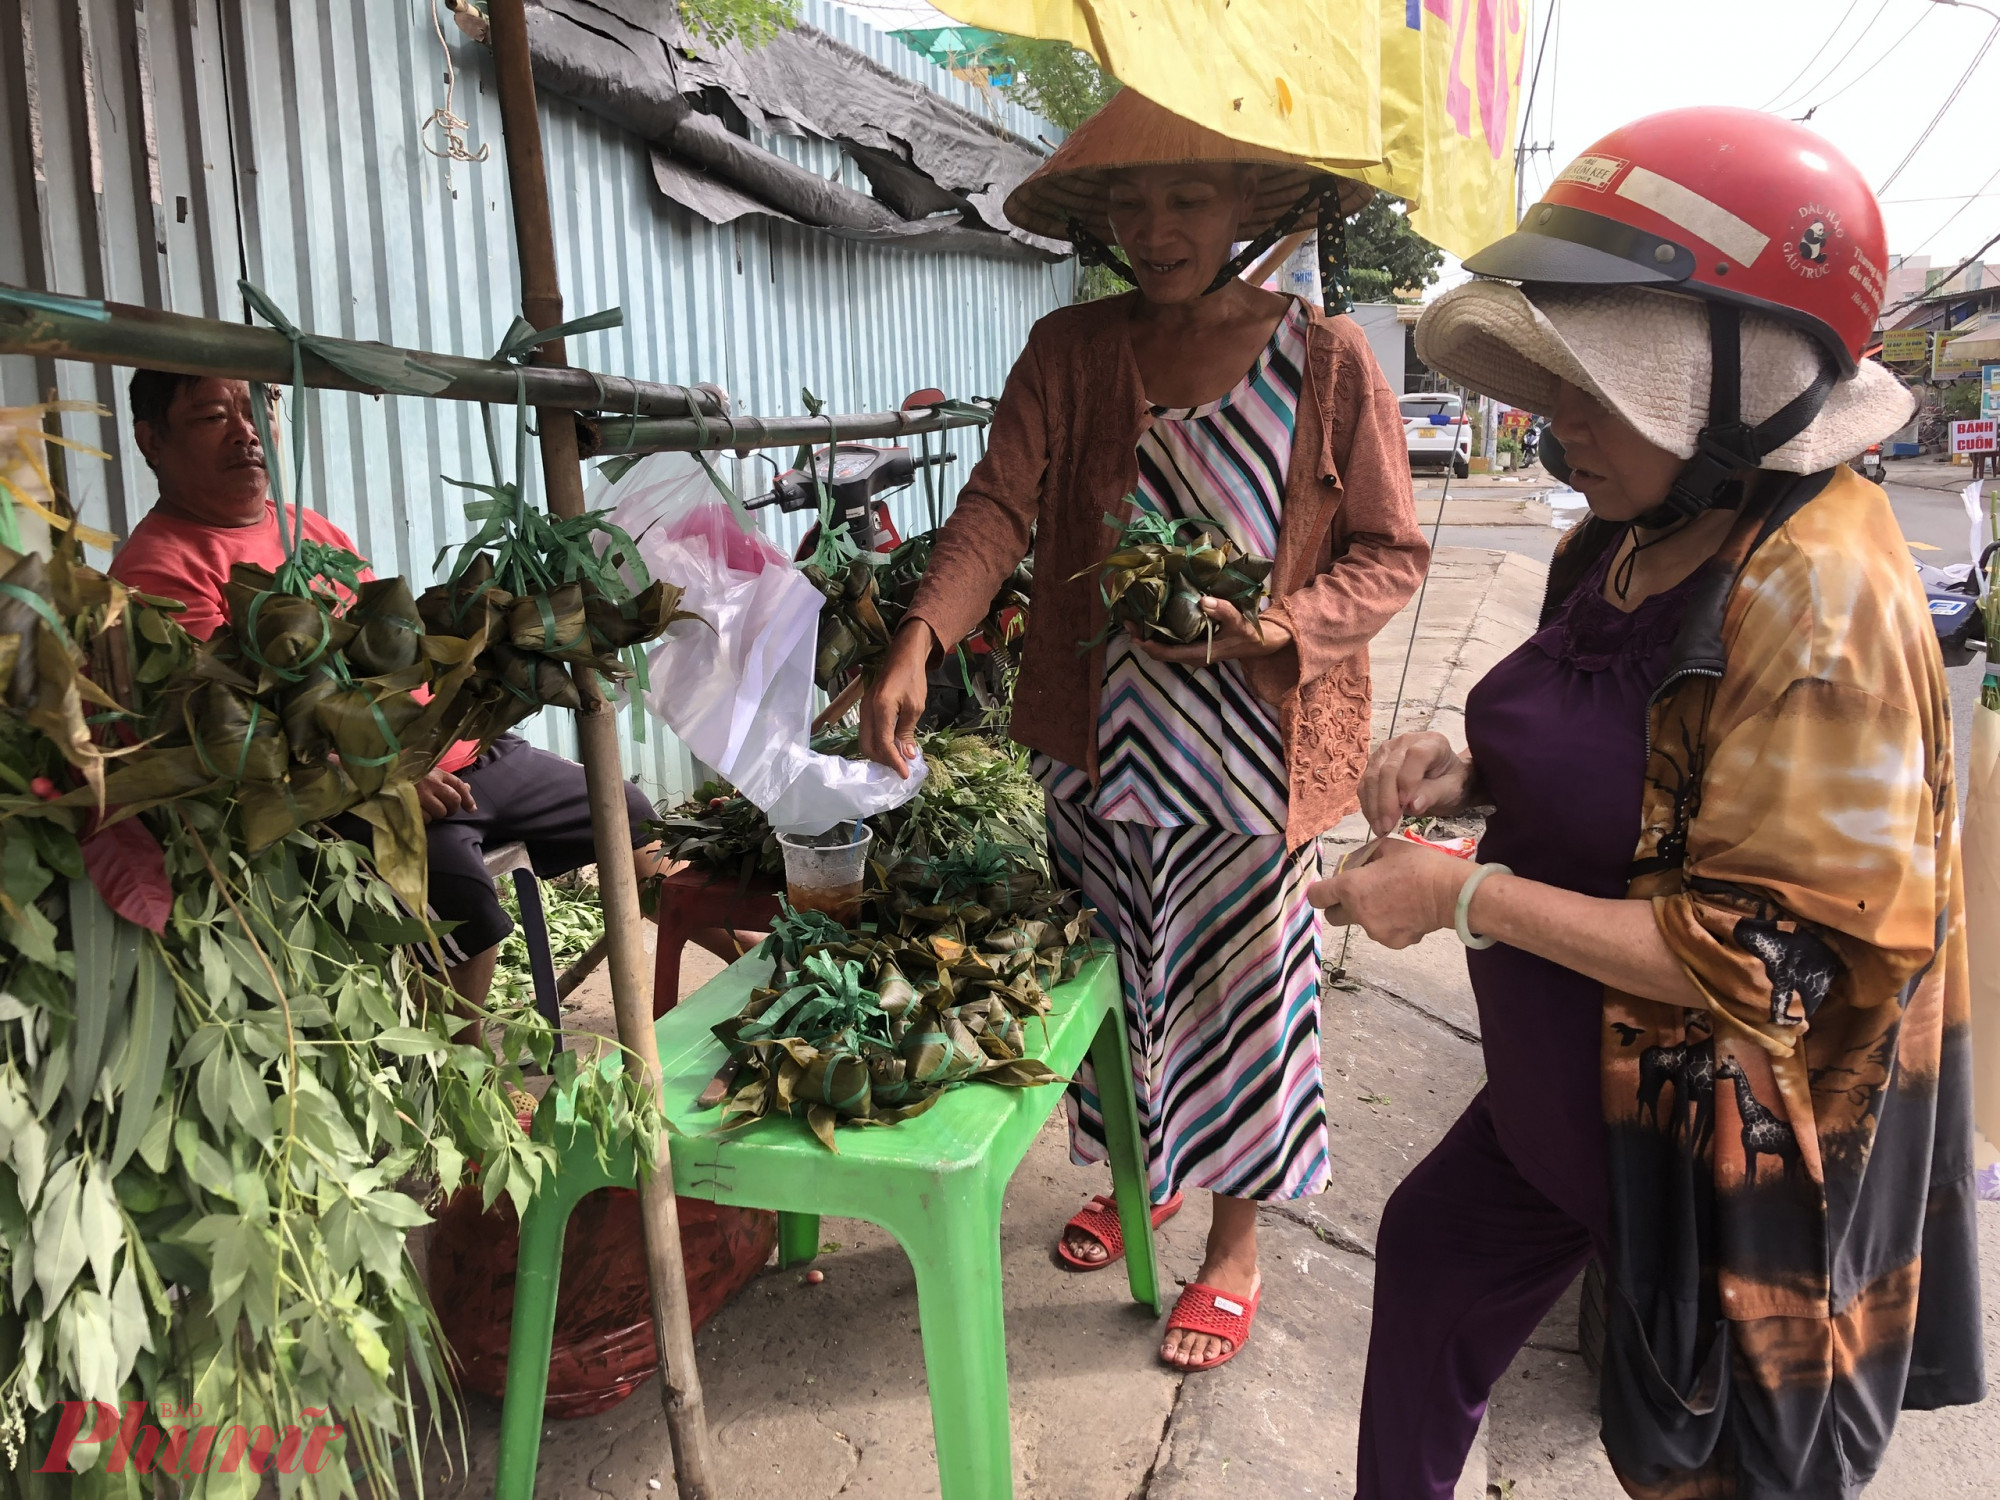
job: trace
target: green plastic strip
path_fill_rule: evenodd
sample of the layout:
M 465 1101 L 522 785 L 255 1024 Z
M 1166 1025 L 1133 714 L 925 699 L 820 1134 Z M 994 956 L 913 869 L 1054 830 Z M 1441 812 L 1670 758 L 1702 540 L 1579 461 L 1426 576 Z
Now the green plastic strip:
M 110 314 L 107 305 L 99 300 L 43 292 L 8 286 L 0 286 L 0 303 L 58 315 L 96 322 L 110 321 Z

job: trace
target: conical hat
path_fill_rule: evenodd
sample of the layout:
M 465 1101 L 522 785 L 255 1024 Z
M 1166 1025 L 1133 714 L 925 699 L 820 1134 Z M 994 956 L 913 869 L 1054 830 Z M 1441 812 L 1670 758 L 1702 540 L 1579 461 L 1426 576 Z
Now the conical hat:
M 1127 87 L 1076 129 L 1038 170 L 1019 184 L 1005 200 L 1004 210 L 1011 223 L 1033 234 L 1067 242 L 1072 217 L 1107 244 L 1114 240 L 1107 207 L 1111 175 L 1122 169 L 1158 165 L 1240 163 L 1258 168 L 1259 186 L 1239 231 L 1245 239 L 1255 238 L 1293 207 L 1314 181 L 1330 174 L 1286 153 L 1235 140 L 1179 116 Z M 1343 179 L 1342 210 L 1352 213 L 1372 198 L 1373 188 Z M 1316 224 L 1316 205 L 1309 206 L 1294 227 L 1307 230 Z

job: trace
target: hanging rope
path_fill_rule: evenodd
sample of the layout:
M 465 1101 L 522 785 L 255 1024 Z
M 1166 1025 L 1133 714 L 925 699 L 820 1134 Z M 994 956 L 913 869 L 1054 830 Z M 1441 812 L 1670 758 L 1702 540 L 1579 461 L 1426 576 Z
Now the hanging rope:
M 1454 470 L 1448 466 L 1445 472 L 1444 483 L 1430 535 L 1431 562 L 1427 564 L 1412 614 L 1404 661 L 1400 672 L 1397 692 L 1392 704 L 1392 714 L 1384 740 L 1385 744 L 1394 737 L 1413 656 L 1414 644 L 1426 595 L 1444 510 Z M 1345 967 L 1354 928 L 1350 923 L 1344 930 L 1339 956 L 1327 977 L 1335 981 L 1345 979 Z
M 420 142 L 428 153 L 449 163 L 482 163 L 488 159 L 491 147 L 483 143 L 476 152 L 468 147 L 465 136 L 470 123 L 454 113 L 455 91 L 455 66 L 437 9 L 437 0 L 431 0 L 430 11 L 434 30 L 445 60 L 445 102 L 422 122 L 419 128 Z M 444 144 L 442 148 L 431 145 L 430 134 L 434 126 L 442 135 Z M 449 164 L 446 171 L 446 188 L 455 191 Z

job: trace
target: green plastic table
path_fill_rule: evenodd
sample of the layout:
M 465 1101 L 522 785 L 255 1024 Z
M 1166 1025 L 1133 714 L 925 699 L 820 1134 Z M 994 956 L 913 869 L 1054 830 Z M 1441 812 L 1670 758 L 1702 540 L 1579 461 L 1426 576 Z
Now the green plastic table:
M 950 1091 L 923 1115 L 891 1126 L 839 1129 L 837 1155 L 822 1147 L 800 1119 L 770 1118 L 723 1132 L 719 1109 L 699 1110 L 695 1102 L 727 1054 L 709 1028 L 738 1011 L 770 973 L 770 961 L 752 955 L 737 962 L 656 1022 L 676 1190 L 681 1196 L 778 1211 L 781 1264 L 801 1265 L 817 1255 L 821 1214 L 862 1219 L 884 1228 L 902 1244 L 914 1269 L 943 1500 L 1007 1500 L 1013 1493 L 999 1233 L 1006 1184 L 1064 1093 L 1059 1082 L 1021 1090 L 972 1083 Z M 567 1113 L 563 1097 L 551 1095 L 560 1165 L 523 1215 L 495 1493 L 499 1500 L 529 1500 L 534 1489 L 566 1221 L 576 1202 L 598 1187 L 635 1185 L 631 1172 L 606 1171 Z M 1149 1204 L 1114 957 L 1091 958 L 1075 980 L 1054 990 L 1048 1022 L 1026 1021 L 1031 1053 L 1067 1077 L 1088 1053 L 1096 1067 L 1132 1297 L 1159 1312 L 1160 1300 Z

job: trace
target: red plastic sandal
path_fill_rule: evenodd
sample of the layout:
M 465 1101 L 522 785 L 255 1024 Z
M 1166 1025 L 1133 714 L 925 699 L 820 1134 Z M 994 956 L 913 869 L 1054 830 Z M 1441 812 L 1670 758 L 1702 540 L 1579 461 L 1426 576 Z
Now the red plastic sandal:
M 1062 1263 L 1077 1271 L 1093 1271 L 1103 1269 L 1119 1260 L 1124 1252 L 1122 1229 L 1113 1196 L 1099 1195 L 1069 1220 L 1056 1243 L 1056 1253 Z M 1072 1252 L 1068 1243 L 1068 1234 L 1071 1229 L 1080 1230 L 1103 1245 L 1108 1253 L 1102 1261 L 1087 1260 Z M 1152 1208 L 1152 1222 L 1155 1229 L 1179 1212 L 1184 1202 L 1183 1195 L 1178 1193 Z
M 1166 1332 L 1181 1330 L 1205 1334 L 1231 1341 L 1229 1352 L 1204 1362 L 1182 1365 L 1162 1360 L 1169 1368 L 1189 1372 L 1210 1370 L 1227 1362 L 1242 1350 L 1251 1332 L 1261 1295 L 1261 1286 L 1246 1299 L 1240 1299 L 1211 1286 L 1197 1282 L 1188 1284 L 1178 1299 L 1166 1325 Z

